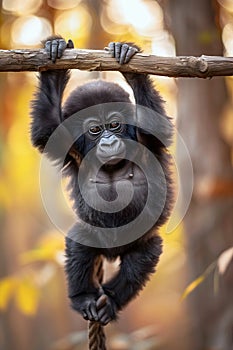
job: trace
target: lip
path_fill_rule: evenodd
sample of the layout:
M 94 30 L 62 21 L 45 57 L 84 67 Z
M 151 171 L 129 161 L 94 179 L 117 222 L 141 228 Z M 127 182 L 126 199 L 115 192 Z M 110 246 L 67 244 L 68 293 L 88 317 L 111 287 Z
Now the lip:
M 116 155 L 108 156 L 101 155 L 101 158 L 98 159 L 104 164 L 108 163 L 111 164 L 116 164 L 122 160 L 123 159 L 125 159 L 125 152 L 123 152 Z

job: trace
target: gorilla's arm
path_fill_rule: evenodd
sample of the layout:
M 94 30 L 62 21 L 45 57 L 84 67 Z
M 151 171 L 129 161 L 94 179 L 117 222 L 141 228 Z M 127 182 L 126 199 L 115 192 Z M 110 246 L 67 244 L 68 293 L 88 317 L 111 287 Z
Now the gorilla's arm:
M 122 73 L 128 84 L 129 84 L 133 91 L 137 108 L 138 117 L 141 118 L 141 125 L 147 126 L 147 131 L 140 126 L 137 130 L 138 141 L 150 149 L 153 153 L 158 155 L 161 149 L 168 146 L 171 142 L 173 131 L 173 126 L 166 114 L 163 105 L 163 101 L 159 93 L 154 86 L 151 78 L 147 74 L 127 73 Z M 121 64 L 129 63 L 130 59 L 141 49 L 136 45 L 129 43 L 111 42 L 109 45 L 109 49 L 111 56 L 116 58 L 117 61 Z
M 146 240 L 142 239 L 131 245 L 121 257 L 121 263 L 119 272 L 114 278 L 102 286 L 104 291 L 109 297 L 113 305 L 115 304 L 117 310 L 121 310 L 124 306 L 142 290 L 149 278 L 151 273 L 155 272 L 155 268 L 158 262 L 161 251 L 161 245 L 162 239 L 156 235 Z
M 39 149 L 42 152 L 49 138 L 62 120 L 61 109 L 61 101 L 64 90 L 69 78 L 69 70 L 49 70 L 39 73 L 39 86 L 32 104 L 32 111 L 31 136 L 33 145 Z M 44 45 L 49 57 L 53 62 L 61 56 L 66 47 L 72 48 L 72 42 L 69 41 L 67 45 L 65 40 L 59 37 L 56 36 L 48 38 Z
M 66 264 L 65 264 L 67 279 L 69 296 L 71 303 L 72 308 L 81 313 L 85 319 L 94 320 L 99 320 L 97 313 L 96 304 L 97 299 L 100 295 L 98 287 L 94 283 L 94 270 L 95 260 L 98 255 L 96 249 L 82 245 L 70 238 L 66 236 Z
M 159 94 L 153 85 L 151 78 L 147 74 L 129 73 L 122 73 L 126 80 L 133 90 L 136 104 L 147 107 L 151 109 L 160 114 L 164 114 L 164 110 L 162 104 L 162 100 Z M 121 64 L 129 63 L 130 59 L 138 52 L 140 52 L 140 48 L 136 45 L 131 43 L 111 42 L 108 47 L 112 57 L 116 58 L 117 61 Z
M 165 115 L 164 109 L 162 105 L 163 101 L 156 89 L 154 87 L 151 78 L 147 75 L 142 74 L 126 73 L 122 73 L 125 78 L 127 82 L 131 87 L 133 91 L 135 99 L 136 104 L 139 105 L 150 108 L 161 115 Z

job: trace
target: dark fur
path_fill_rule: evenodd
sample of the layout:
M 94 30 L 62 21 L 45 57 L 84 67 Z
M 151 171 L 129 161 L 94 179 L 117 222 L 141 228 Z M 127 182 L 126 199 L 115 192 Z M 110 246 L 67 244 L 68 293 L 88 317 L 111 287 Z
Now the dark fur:
M 164 171 L 167 183 L 167 192 L 165 208 L 154 227 L 141 238 L 124 246 L 112 248 L 93 248 L 76 242 L 70 238 L 66 237 L 66 270 L 68 282 L 69 294 L 73 308 L 83 314 L 84 318 L 88 319 L 88 310 L 98 298 L 100 292 L 92 282 L 93 266 L 97 256 L 102 255 L 111 260 L 120 255 L 121 261 L 119 273 L 102 286 L 104 293 L 109 297 L 104 311 L 108 316 L 107 320 L 115 319 L 118 311 L 122 309 L 143 287 L 149 279 L 150 274 L 154 272 L 161 253 L 161 239 L 157 234 L 158 227 L 165 222 L 170 213 L 172 204 L 172 187 L 171 174 L 169 169 L 170 159 L 165 146 L 156 138 L 143 130 L 138 130 L 128 125 L 122 137 L 129 138 L 142 143 L 152 151 L 159 161 Z M 62 108 L 61 103 L 63 92 L 69 77 L 69 72 L 64 70 L 41 72 L 39 78 L 39 87 L 32 105 L 32 119 L 31 134 L 33 145 L 43 151 L 50 136 L 60 123 L 74 113 L 87 107 L 106 102 L 130 102 L 128 94 L 118 85 L 103 81 L 95 81 L 76 88 L 71 94 Z M 71 175 L 70 187 L 76 211 L 83 219 L 97 226 L 108 227 L 120 226 L 138 215 L 145 202 L 145 189 L 141 189 L 129 206 L 120 213 L 110 214 L 100 214 L 85 203 L 80 193 L 77 179 L 78 167 L 75 161 L 71 156 L 67 156 L 65 163 L 67 172 Z M 137 74 L 124 74 L 125 79 L 132 88 L 135 96 L 136 103 L 149 108 L 167 119 L 162 105 L 162 101 L 158 93 L 153 86 L 149 76 Z M 82 157 L 94 146 L 84 135 L 76 142 L 75 146 Z M 85 227 L 80 227 L 76 228 L 85 238 Z M 168 144 L 172 134 L 172 130 L 166 130 Z M 57 155 L 49 155 L 55 159 Z M 103 324 L 107 323 L 105 318 Z

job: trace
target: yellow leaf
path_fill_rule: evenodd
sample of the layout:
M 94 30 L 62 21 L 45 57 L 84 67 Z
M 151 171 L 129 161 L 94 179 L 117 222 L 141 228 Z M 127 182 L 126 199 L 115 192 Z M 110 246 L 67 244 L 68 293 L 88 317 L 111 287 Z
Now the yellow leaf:
M 1 310 L 5 310 L 11 297 L 15 290 L 16 284 L 17 286 L 17 281 L 16 279 L 11 277 L 6 277 L 8 278 L 1 279 L 0 282 L 0 308 Z
M 63 237 L 57 236 L 48 235 L 48 236 L 44 238 L 39 247 L 36 249 L 31 250 L 21 254 L 20 259 L 20 263 L 25 264 L 30 263 L 38 261 L 49 261 L 53 260 L 53 261 L 57 262 L 57 255 L 58 251 L 63 250 L 64 246 L 64 241 Z
M 184 291 L 181 297 L 182 300 L 186 298 L 196 287 L 202 283 L 205 278 L 205 277 L 206 276 L 202 275 L 200 276 L 189 284 Z
M 219 272 L 220 274 L 224 274 L 226 270 L 232 259 L 233 255 L 233 247 L 226 250 L 222 253 L 218 259 L 218 266 Z
M 205 278 L 215 269 L 216 265 L 216 261 L 214 261 L 208 266 L 202 275 L 201 275 L 188 285 L 184 291 L 181 297 L 182 300 L 186 298 L 198 285 L 202 283 Z
M 20 260 L 22 264 L 25 264 L 37 261 L 43 261 L 52 260 L 54 257 L 54 253 L 51 249 L 47 249 L 47 247 L 45 248 L 41 248 L 28 251 L 20 255 Z
M 28 315 L 33 315 L 36 313 L 38 305 L 39 297 L 39 291 L 35 284 L 31 280 L 27 279 L 25 279 L 19 282 L 18 288 L 15 294 L 15 299 L 17 307 L 25 314 Z

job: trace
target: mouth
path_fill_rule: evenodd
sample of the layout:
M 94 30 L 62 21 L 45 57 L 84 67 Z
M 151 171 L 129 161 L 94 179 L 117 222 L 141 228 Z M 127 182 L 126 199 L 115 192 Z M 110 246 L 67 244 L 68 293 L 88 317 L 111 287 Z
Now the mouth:
M 105 164 L 108 165 L 113 165 L 117 164 L 121 161 L 122 161 L 123 158 L 111 157 L 110 160 L 109 158 Z
M 102 164 L 104 164 L 113 165 L 118 163 L 124 159 L 125 159 L 125 154 L 126 156 L 125 152 L 122 152 L 117 154 L 111 155 L 107 155 L 109 156 L 102 155 L 98 157 Z

